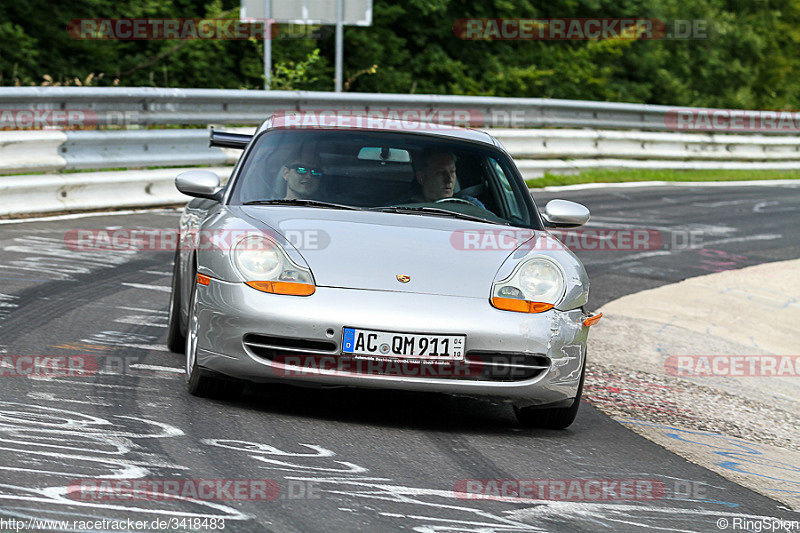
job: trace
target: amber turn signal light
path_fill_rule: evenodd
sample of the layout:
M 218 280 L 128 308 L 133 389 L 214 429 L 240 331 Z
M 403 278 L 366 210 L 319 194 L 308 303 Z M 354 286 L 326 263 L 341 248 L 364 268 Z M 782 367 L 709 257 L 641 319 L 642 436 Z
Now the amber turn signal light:
M 201 274 L 198 273 L 196 279 L 197 277 L 197 283 L 200 285 L 206 286 L 210 285 L 211 277 Z
M 530 301 L 512 298 L 494 297 L 491 300 L 492 305 L 496 308 L 510 311 L 528 313 L 538 313 L 546 311 L 553 308 L 553 304 Z
M 259 291 L 277 294 L 304 296 L 309 296 L 315 292 L 315 286 L 311 284 L 292 282 L 270 281 L 252 281 L 245 284 Z
M 583 321 L 583 325 L 586 326 L 591 326 L 596 324 L 599 322 L 603 315 L 602 313 L 597 313 L 599 314 L 592 315 L 588 317 Z

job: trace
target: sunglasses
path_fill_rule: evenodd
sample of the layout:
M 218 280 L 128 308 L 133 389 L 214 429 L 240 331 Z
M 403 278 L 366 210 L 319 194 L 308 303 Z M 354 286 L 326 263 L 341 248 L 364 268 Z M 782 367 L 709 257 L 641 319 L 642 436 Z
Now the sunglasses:
M 295 170 L 298 174 L 303 175 L 309 174 L 314 177 L 321 177 L 323 173 L 320 169 L 312 168 L 307 167 L 302 165 L 291 165 L 286 168 L 292 169 L 290 170 Z

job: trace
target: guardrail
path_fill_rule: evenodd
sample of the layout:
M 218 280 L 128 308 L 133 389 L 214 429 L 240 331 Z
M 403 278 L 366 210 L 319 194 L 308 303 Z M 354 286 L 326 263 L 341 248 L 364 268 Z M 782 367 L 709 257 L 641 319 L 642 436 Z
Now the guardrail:
M 67 211 L 81 211 L 97 209 L 141 207 L 181 204 L 191 199 L 176 190 L 173 179 L 181 172 L 192 168 L 171 168 L 166 169 L 58 174 L 34 176 L 10 176 L 0 179 L 0 197 L 4 198 L 0 205 L 0 217 Z M 208 168 L 215 173 L 224 181 L 229 177 L 232 167 Z
M 280 91 L 89 87 L 0 87 L 0 110 L 30 110 L 45 113 L 72 110 L 84 114 L 82 120 L 93 120 L 101 125 L 194 125 L 215 123 L 220 124 L 259 125 L 267 114 L 281 110 L 347 110 L 365 112 L 389 109 L 411 111 L 459 111 L 468 113 L 472 124 L 483 127 L 556 128 L 631 129 L 668 131 L 667 114 L 678 109 L 702 111 L 698 108 L 681 108 L 670 106 L 537 98 L 517 98 L 433 95 L 316 92 L 308 91 Z M 760 111 L 743 111 L 743 118 L 758 115 Z
M 780 136 L 759 136 L 572 130 L 525 130 L 502 129 L 489 131 L 508 148 L 526 180 L 540 177 L 546 172 L 565 173 L 590 168 L 710 169 L 800 169 L 800 138 Z M 201 129 L 171 130 L 0 132 L 0 173 L 40 172 L 67 170 L 194 166 L 234 165 L 240 154 L 239 150 L 208 148 L 208 131 Z M 183 168 L 106 172 L 79 172 L 60 174 L 7 176 L 0 178 L 0 216 L 70 210 L 176 204 L 189 200 L 174 189 L 173 179 Z M 231 166 L 213 169 L 226 179 Z M 237 133 L 252 133 L 253 128 L 232 128 Z
M 800 137 L 782 136 L 659 133 L 635 131 L 551 130 L 494 129 L 489 131 L 502 142 L 526 173 L 526 178 L 538 177 L 546 170 L 596 168 L 800 168 Z M 238 150 L 208 147 L 208 131 L 201 129 L 168 129 L 160 130 L 42 131 L 0 132 L 0 174 L 70 170 L 180 166 L 233 165 L 241 154 Z M 227 131 L 252 134 L 253 128 L 233 128 Z
M 162 130 L 36 131 L 0 131 L 0 174 L 11 174 L 65 170 L 140 168 L 162 166 L 178 166 L 233 165 L 241 154 L 240 150 L 213 148 L 209 147 L 209 132 L 204 129 L 168 129 Z M 252 133 L 253 128 L 233 128 L 229 131 Z
M 569 173 L 592 168 L 621 169 L 712 169 L 800 169 L 800 137 L 753 135 L 663 133 L 637 131 L 537 130 L 494 129 L 489 132 L 499 139 L 515 159 L 525 179 L 536 179 L 546 172 Z
M 100 208 L 163 205 L 186 200 L 171 185 L 180 168 L 142 170 L 152 167 L 223 166 L 217 171 L 225 175 L 238 158 L 239 150 L 209 148 L 206 129 L 140 129 L 151 125 L 259 124 L 270 112 L 293 110 L 346 110 L 366 113 L 391 110 L 403 112 L 436 113 L 439 121 L 446 112 L 484 127 L 517 127 L 490 130 L 510 151 L 526 179 L 540 177 L 546 172 L 569 173 L 588 168 L 723 169 L 800 169 L 800 138 L 790 135 L 691 133 L 669 132 L 668 114 L 677 110 L 668 106 L 526 98 L 522 99 L 458 96 L 189 89 L 38 87 L 0 87 L 0 129 L 7 117 L 70 121 L 76 117 L 78 127 L 101 127 L 90 129 L 0 131 L 0 174 L 30 174 L 0 178 L 0 192 L 5 200 L 0 207 L 0 215 Z M 122 168 L 141 170 L 87 173 L 75 172 L 58 175 L 29 175 L 43 172 L 118 169 Z M 254 130 L 250 127 L 225 129 L 246 134 Z M 759 111 L 742 111 L 743 116 L 762 116 Z M 113 124 L 134 129 L 102 128 Z

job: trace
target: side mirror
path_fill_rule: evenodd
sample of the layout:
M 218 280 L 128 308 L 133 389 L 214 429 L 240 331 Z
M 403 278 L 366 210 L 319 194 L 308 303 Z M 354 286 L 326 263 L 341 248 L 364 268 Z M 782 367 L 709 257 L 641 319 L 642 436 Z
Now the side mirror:
M 176 188 L 182 193 L 191 196 L 201 198 L 206 198 L 218 201 L 220 200 L 222 188 L 220 186 L 220 181 L 218 175 L 208 170 L 193 170 L 182 173 L 178 175 L 175 181 Z
M 556 199 L 548 202 L 543 210 L 542 215 L 548 227 L 552 227 L 567 228 L 580 226 L 588 222 L 590 218 L 590 211 L 584 206 L 574 202 Z

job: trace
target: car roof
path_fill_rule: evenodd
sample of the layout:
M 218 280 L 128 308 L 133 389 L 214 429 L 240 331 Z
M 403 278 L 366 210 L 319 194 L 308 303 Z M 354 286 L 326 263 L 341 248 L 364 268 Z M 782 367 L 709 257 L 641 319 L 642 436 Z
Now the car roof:
M 444 138 L 455 139 L 482 143 L 503 150 L 502 146 L 495 138 L 485 131 L 444 124 L 392 118 L 384 118 L 391 113 L 382 112 L 377 116 L 364 113 L 343 111 L 299 111 L 274 113 L 267 118 L 258 129 L 256 134 L 272 129 L 347 130 L 359 130 L 424 134 Z

